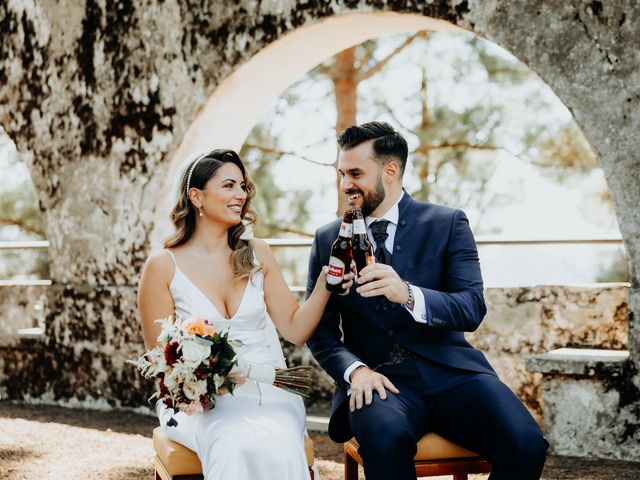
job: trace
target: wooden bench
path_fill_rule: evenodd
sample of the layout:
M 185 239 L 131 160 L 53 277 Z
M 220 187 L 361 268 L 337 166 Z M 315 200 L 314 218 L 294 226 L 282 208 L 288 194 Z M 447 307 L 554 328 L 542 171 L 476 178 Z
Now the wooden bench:
M 453 475 L 454 480 L 467 480 L 470 473 L 487 473 L 491 471 L 491 464 L 474 453 L 455 444 L 434 433 L 430 432 L 423 437 L 417 444 L 417 452 L 414 459 L 417 477 L 422 477 L 444 475 Z M 362 465 L 362 459 L 358 453 L 358 442 L 353 438 L 344 444 L 344 458 L 345 480 L 358 480 L 358 465 Z
M 202 480 L 203 476 L 201 464 L 198 457 L 194 452 L 180 444 L 170 440 L 162 430 L 160 426 L 153 430 L 153 443 L 156 454 L 155 461 L 155 480 Z M 314 456 L 313 441 L 307 436 L 304 437 L 305 450 L 310 473 L 313 480 L 314 474 L 312 469 L 314 462 Z

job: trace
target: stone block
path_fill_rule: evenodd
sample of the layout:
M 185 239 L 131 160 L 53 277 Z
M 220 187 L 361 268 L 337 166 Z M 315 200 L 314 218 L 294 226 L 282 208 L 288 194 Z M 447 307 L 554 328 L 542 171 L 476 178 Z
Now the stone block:
M 48 287 L 43 285 L 22 285 L 17 284 L 4 285 L 0 286 L 0 338 L 6 338 L 16 334 L 18 330 L 38 327 L 40 328 L 44 327 L 44 306 L 45 294 Z
M 640 461 L 640 432 L 637 421 L 640 410 L 640 390 L 634 385 L 635 369 L 627 351 L 613 351 L 590 349 L 570 349 L 566 348 L 527 358 L 527 366 L 529 370 L 544 374 L 543 397 L 545 435 L 550 444 L 550 452 L 556 455 L 605 458 Z

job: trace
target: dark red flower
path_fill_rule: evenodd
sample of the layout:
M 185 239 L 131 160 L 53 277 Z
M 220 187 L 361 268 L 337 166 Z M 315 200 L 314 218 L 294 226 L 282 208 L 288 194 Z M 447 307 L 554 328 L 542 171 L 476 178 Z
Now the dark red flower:
M 169 395 L 169 390 L 164 383 L 163 380 L 160 380 L 159 385 L 160 393 L 160 397 L 165 397 Z
M 181 356 L 178 350 L 179 345 L 178 342 L 172 342 L 167 344 L 164 351 L 165 360 L 168 366 L 173 366 L 176 362 Z

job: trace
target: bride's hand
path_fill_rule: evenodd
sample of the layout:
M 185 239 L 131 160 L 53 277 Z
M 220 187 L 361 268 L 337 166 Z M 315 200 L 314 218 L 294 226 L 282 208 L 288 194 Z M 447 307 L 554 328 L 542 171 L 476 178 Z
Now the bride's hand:
M 247 379 L 247 375 L 244 373 L 237 372 L 239 373 L 232 373 L 228 376 L 233 379 L 236 387 L 241 385 L 245 383 Z M 228 393 L 230 393 L 229 392 L 226 386 L 222 386 L 218 391 L 217 395 L 224 395 Z
M 338 294 L 339 295 L 344 296 L 349 294 L 350 290 L 354 283 L 354 279 L 355 275 L 353 271 L 353 265 L 351 265 L 352 271 L 343 276 L 344 279 L 342 284 L 343 288 L 343 292 Z M 319 276 L 316 283 L 316 286 L 322 286 L 326 285 L 326 279 L 329 268 L 328 266 L 323 266 Z

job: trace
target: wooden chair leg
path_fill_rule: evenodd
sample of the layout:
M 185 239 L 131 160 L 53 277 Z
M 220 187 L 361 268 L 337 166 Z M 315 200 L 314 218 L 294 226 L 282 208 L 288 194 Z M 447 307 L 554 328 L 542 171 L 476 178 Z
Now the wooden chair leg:
M 353 458 L 345 451 L 344 456 L 345 480 L 358 480 L 358 462 Z
M 453 474 L 454 480 L 468 480 L 468 474 L 464 473 L 459 473 L 461 474 Z

